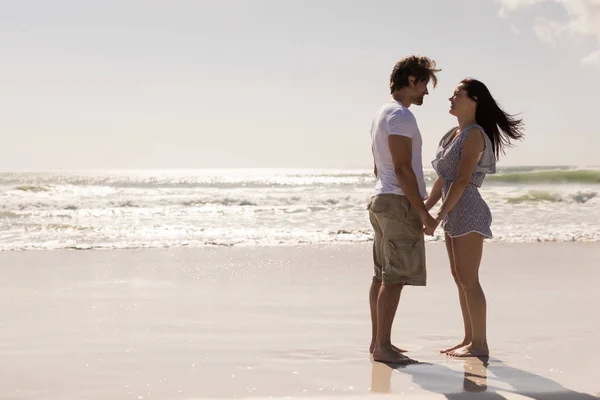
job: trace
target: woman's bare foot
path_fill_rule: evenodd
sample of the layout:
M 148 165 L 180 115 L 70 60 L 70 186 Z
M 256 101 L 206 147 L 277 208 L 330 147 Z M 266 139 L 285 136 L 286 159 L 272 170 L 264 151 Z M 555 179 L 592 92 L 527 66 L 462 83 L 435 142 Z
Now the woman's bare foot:
M 465 338 L 465 340 L 459 344 L 454 346 L 440 351 L 440 353 L 445 354 L 457 349 L 464 347 L 471 343 L 470 339 L 468 342 Z
M 399 348 L 393 345 L 392 344 L 392 349 L 397 352 L 400 353 L 404 353 L 408 351 L 409 350 L 401 349 Z M 375 348 L 375 344 L 374 343 L 370 345 L 369 353 L 372 354 L 373 354 Z
M 393 364 L 402 365 L 406 365 L 418 363 L 418 361 L 409 358 L 397 351 L 392 348 L 393 346 L 387 349 L 375 349 L 373 353 L 373 360 L 379 362 Z
M 462 347 L 447 353 L 449 356 L 456 357 L 489 357 L 489 350 L 487 345 L 480 346 L 476 346 L 471 343 L 471 344 Z

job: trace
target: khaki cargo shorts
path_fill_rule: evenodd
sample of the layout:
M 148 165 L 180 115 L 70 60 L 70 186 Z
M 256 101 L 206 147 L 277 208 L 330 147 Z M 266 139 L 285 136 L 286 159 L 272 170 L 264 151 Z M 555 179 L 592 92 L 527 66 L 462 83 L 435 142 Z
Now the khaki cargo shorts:
M 375 278 L 386 283 L 403 283 L 407 285 L 426 286 L 426 263 L 424 233 L 418 213 L 406 197 L 394 194 L 383 194 L 372 197 L 368 207 L 370 221 L 374 231 L 373 254 Z

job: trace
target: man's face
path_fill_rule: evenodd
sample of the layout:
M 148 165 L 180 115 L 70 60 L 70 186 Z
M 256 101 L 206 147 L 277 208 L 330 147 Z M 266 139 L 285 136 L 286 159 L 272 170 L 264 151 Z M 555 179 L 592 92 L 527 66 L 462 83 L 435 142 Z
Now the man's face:
M 415 105 L 421 105 L 423 104 L 424 96 L 429 94 L 427 87 L 427 86 L 429 82 L 427 81 L 417 81 L 414 83 L 413 90 L 413 96 L 411 102 Z

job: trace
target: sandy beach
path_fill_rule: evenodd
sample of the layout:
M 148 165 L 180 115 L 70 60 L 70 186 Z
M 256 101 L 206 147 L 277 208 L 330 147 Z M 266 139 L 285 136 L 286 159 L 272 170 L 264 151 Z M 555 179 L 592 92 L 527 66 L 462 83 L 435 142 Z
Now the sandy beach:
M 481 276 L 488 297 L 490 357 L 489 361 L 449 359 L 438 351 L 460 340 L 462 324 L 456 291 L 449 271 L 443 243 L 428 244 L 428 287 L 404 289 L 392 336 L 396 344 L 409 349 L 409 356 L 423 363 L 397 369 L 370 361 L 368 351 L 370 328 L 367 300 L 371 274 L 370 243 L 348 245 L 85 251 L 29 251 L 0 253 L 0 354 L 0 399 L 154 399 L 328 397 L 376 397 L 390 393 L 404 398 L 443 399 L 475 398 L 508 399 L 591 399 L 600 397 L 600 291 L 596 288 L 600 279 L 600 243 L 486 244 Z

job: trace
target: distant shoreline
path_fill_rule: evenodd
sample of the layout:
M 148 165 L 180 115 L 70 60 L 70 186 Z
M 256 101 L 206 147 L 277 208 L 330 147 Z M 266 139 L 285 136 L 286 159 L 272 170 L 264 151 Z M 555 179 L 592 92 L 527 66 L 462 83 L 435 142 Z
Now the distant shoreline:
M 108 172 L 112 173 L 125 172 L 163 172 L 167 171 L 172 172 L 215 171 L 231 172 L 242 171 L 268 171 L 291 172 L 295 171 L 302 172 L 312 171 L 317 172 L 353 171 L 358 172 L 372 172 L 372 166 L 368 166 L 363 168 L 353 167 L 245 167 L 177 167 L 155 168 L 150 167 L 142 168 L 137 167 L 133 168 L 84 168 L 30 169 L 0 169 L 0 174 L 17 173 L 99 173 Z M 497 167 L 498 171 L 537 170 L 558 170 L 562 169 L 577 170 L 600 170 L 600 164 L 596 165 L 522 165 L 504 165 L 502 164 Z M 433 170 L 426 163 L 424 170 Z

